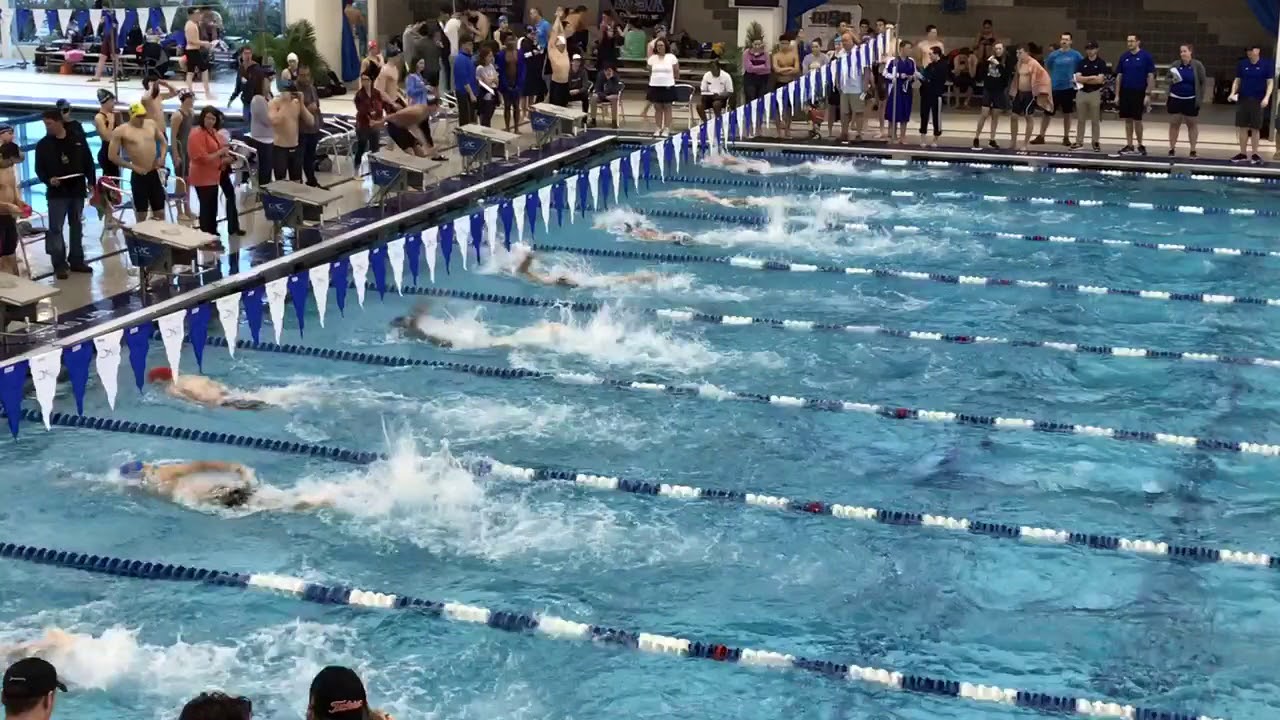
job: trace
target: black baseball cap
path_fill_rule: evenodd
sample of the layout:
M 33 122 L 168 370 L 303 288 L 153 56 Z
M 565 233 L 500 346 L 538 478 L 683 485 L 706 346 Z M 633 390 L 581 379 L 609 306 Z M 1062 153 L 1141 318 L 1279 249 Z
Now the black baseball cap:
M 1097 42 L 1090 40 L 1085 44 L 1085 49 L 1098 49 L 1099 46 Z
M 0 694 L 4 701 L 39 698 L 56 690 L 66 692 L 67 688 L 58 678 L 55 667 L 43 659 L 32 657 L 17 661 L 6 670 L 3 676 L 3 684 Z
M 339 666 L 329 666 L 322 669 L 314 678 L 310 688 L 310 692 L 313 716 L 318 720 L 359 720 L 366 717 L 368 709 L 365 687 L 359 676 L 351 669 Z

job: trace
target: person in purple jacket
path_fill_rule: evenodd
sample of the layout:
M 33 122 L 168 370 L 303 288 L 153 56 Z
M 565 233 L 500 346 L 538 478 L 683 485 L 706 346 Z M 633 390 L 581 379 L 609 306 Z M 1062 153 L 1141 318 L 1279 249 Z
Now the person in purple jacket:
M 757 39 L 743 55 L 743 89 L 746 102 L 762 97 L 768 92 L 772 71 L 771 58 L 765 47 L 762 39 Z
M 526 78 L 526 65 L 524 54 L 517 48 L 517 39 L 514 33 L 507 32 L 503 38 L 504 48 L 497 53 L 496 62 L 499 78 L 499 92 L 502 98 L 504 109 L 504 127 L 509 132 L 519 132 L 520 120 L 520 99 Z

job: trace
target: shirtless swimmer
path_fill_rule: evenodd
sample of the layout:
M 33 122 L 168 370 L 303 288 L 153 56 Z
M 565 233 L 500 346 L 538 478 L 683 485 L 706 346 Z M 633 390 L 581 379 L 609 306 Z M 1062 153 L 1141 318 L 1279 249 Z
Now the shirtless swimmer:
M 175 378 L 171 369 L 166 367 L 157 367 L 150 370 L 147 375 L 148 382 L 162 386 L 169 395 L 209 407 L 221 407 L 242 410 L 255 410 L 268 406 L 264 401 L 252 398 L 238 397 L 226 386 L 210 378 L 194 374 L 182 374 Z

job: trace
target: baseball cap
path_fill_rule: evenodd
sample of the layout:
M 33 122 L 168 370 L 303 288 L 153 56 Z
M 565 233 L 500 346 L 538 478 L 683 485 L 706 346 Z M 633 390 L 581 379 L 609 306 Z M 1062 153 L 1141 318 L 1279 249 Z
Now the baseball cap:
M 367 698 L 365 688 L 359 676 L 351 669 L 339 666 L 329 666 L 322 669 L 314 678 L 310 688 L 312 714 L 318 720 L 358 720 L 365 717 L 367 710 Z
M 69 101 L 64 98 L 56 101 L 55 106 L 58 110 L 65 112 L 71 110 L 71 105 Z
M 1085 49 L 1098 49 L 1099 47 L 1098 42 L 1090 40 L 1085 44 Z
M 66 686 L 58 679 L 55 667 L 43 659 L 32 657 L 17 661 L 6 670 L 3 676 L 3 685 L 0 693 L 5 701 L 12 700 L 39 698 L 55 690 L 66 691 Z
M 145 117 L 147 113 L 144 105 L 140 102 L 135 102 L 130 107 L 130 117 Z

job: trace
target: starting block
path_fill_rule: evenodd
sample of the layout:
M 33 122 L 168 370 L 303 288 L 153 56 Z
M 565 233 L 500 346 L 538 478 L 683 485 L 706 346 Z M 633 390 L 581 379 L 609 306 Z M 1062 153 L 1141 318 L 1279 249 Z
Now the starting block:
M 495 149 L 501 152 L 504 159 L 510 159 L 514 148 L 520 137 L 516 134 L 483 126 L 478 124 L 469 124 L 457 128 L 458 147 L 463 163 L 463 172 L 467 173 L 480 168 L 492 161 Z
M 536 134 L 536 143 L 538 147 L 544 146 L 559 136 L 574 136 L 584 131 L 586 126 L 587 114 L 580 110 L 547 103 L 537 103 L 531 108 L 530 123 Z
M 272 239 L 278 239 L 282 227 L 296 228 L 322 225 L 327 207 L 341 198 L 340 194 L 327 189 L 311 187 L 304 184 L 288 180 L 278 180 L 260 189 L 264 215 L 273 224 Z
M 217 236 L 180 224 L 154 220 L 145 220 L 123 229 L 126 247 L 131 263 L 139 270 L 140 292 L 145 303 L 152 280 L 156 277 L 172 278 L 184 276 L 196 277 L 206 271 L 199 269 L 199 250 L 217 241 Z M 191 269 L 186 272 L 174 272 L 175 265 L 186 265 Z
M 31 335 L 33 324 L 44 324 L 38 318 L 38 310 L 40 303 L 47 301 L 61 291 L 57 288 L 12 275 L 0 274 L 0 344 L 7 345 L 10 338 L 21 338 Z M 18 332 L 10 332 L 9 325 L 13 321 L 24 322 L 24 328 Z M 57 324 L 57 311 L 49 302 L 52 312 L 51 324 Z
M 427 178 L 433 170 L 441 166 L 440 162 L 401 152 L 376 152 L 369 156 L 370 175 L 376 189 L 372 201 L 385 209 L 386 202 L 391 196 L 412 190 L 424 190 L 427 184 Z

